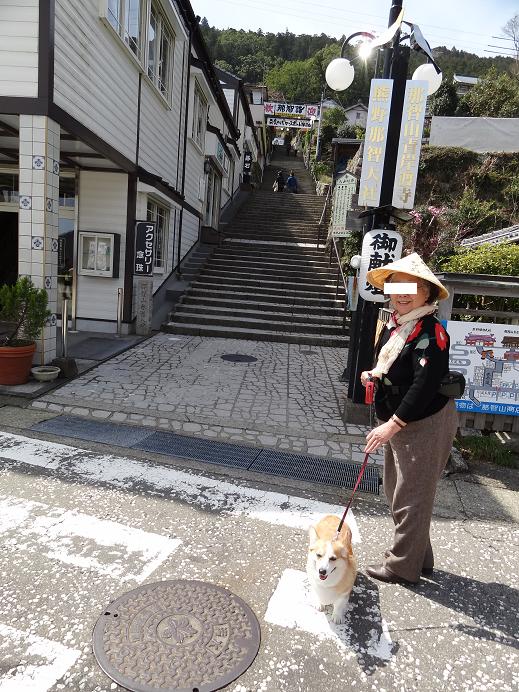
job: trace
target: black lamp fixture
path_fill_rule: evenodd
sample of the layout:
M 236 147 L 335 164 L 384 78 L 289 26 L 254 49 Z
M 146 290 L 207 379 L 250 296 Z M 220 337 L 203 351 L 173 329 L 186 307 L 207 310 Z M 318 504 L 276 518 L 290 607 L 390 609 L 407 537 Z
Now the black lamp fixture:
M 204 172 L 205 174 L 209 174 L 211 170 L 212 167 L 210 162 L 209 159 L 206 158 L 204 161 Z

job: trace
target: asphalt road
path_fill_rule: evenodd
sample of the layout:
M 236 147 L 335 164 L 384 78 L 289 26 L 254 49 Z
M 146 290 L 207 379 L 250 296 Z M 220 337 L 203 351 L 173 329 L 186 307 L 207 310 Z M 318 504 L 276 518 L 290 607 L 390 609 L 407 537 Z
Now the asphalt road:
M 374 583 L 359 572 L 346 624 L 337 627 L 314 608 L 305 578 L 307 527 L 324 513 L 338 513 L 345 495 L 316 487 L 284 487 L 280 479 L 265 481 L 231 471 L 227 475 L 181 462 L 137 453 L 125 455 L 104 445 L 73 443 L 20 430 L 0 408 L 0 562 L 0 691 L 120 690 L 99 668 L 92 653 L 92 631 L 97 619 L 113 599 L 142 584 L 173 579 L 198 579 L 225 587 L 244 599 L 257 615 L 263 635 L 259 654 L 245 674 L 226 688 L 235 692 L 328 692 L 332 690 L 517 690 L 519 685 L 518 632 L 519 594 L 518 589 L 519 541 L 513 506 L 518 496 L 513 488 L 466 479 L 443 481 L 432 532 L 438 565 L 433 577 L 412 588 Z M 355 549 L 361 568 L 379 559 L 392 534 L 384 500 L 365 496 L 356 501 L 352 526 L 357 539 Z

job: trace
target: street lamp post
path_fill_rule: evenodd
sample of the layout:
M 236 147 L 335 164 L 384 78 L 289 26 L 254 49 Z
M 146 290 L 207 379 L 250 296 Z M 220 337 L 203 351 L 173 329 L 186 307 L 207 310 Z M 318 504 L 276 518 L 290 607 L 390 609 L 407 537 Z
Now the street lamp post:
M 367 32 L 358 32 L 347 38 L 343 45 L 340 58 L 331 62 L 327 69 L 327 80 L 331 88 L 342 90 L 350 85 L 354 77 L 354 69 L 350 62 L 344 58 L 346 44 L 359 35 L 372 40 L 361 44 L 360 53 L 366 55 L 370 48 L 385 46 L 384 66 L 382 78 L 393 79 L 393 84 L 379 205 L 372 213 L 370 229 L 386 229 L 395 230 L 395 211 L 392 207 L 392 202 L 403 108 L 410 52 L 410 47 L 401 44 L 402 0 L 392 0 L 387 30 L 378 38 Z M 372 369 L 373 363 L 375 334 L 378 314 L 378 303 L 364 300 L 359 296 L 357 308 L 353 316 L 350 332 L 350 345 L 348 361 L 348 397 L 355 403 L 363 403 L 365 391 L 360 381 L 361 371 Z M 441 74 L 433 59 L 430 48 L 416 25 L 405 23 L 412 29 L 409 36 L 411 47 L 425 53 L 433 64 L 421 65 L 412 77 L 419 79 L 426 79 L 429 83 L 429 93 L 434 93 L 441 82 Z

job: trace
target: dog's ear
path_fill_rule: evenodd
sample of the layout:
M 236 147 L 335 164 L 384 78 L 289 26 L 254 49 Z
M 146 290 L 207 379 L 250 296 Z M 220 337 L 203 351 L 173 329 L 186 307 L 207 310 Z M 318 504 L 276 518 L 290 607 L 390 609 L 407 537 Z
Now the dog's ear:
M 309 527 L 309 538 L 310 546 L 317 542 L 318 538 L 318 535 L 316 530 L 314 526 Z

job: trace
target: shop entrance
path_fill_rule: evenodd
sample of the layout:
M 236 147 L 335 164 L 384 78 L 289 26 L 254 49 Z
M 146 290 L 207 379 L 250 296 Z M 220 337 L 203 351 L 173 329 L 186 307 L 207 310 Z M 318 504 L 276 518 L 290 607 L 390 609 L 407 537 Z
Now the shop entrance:
M 16 283 L 18 275 L 18 212 L 12 212 L 0 211 L 0 246 L 2 249 L 2 259 L 0 262 L 0 285 Z

